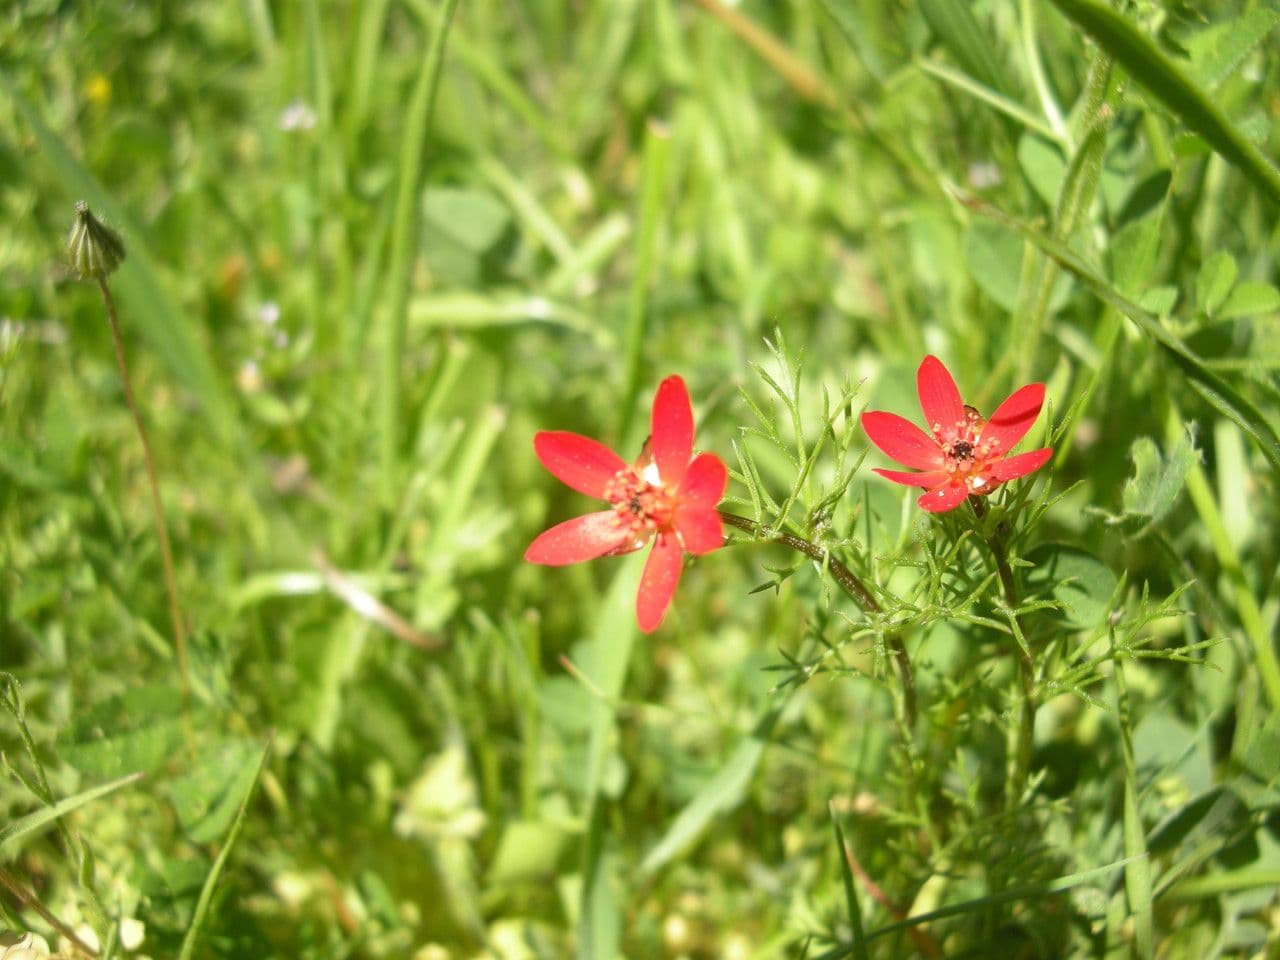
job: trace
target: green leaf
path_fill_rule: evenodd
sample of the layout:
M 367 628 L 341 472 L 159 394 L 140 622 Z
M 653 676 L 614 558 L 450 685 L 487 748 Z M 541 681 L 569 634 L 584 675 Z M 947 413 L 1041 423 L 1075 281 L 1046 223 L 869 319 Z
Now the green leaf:
M 1276 11 L 1263 7 L 1258 7 L 1205 28 L 1186 40 L 1185 45 L 1190 57 L 1189 71 L 1193 79 L 1208 90 L 1212 90 L 1236 70 L 1245 57 L 1262 42 L 1273 29 L 1280 18 Z
M 1280 290 L 1267 283 L 1256 281 L 1244 281 L 1235 286 L 1217 311 L 1217 319 L 1227 320 L 1264 314 L 1270 314 L 1280 311 Z
M 1098 0 L 1050 0 L 1060 11 L 1093 38 L 1098 45 L 1193 131 L 1199 134 L 1226 160 L 1236 166 L 1274 202 L 1280 203 L 1280 172 L 1245 134 L 1226 117 L 1215 102 L 1196 84 L 1147 36 L 1118 12 Z
M 965 236 L 964 247 L 965 259 L 974 282 L 1000 307 L 1012 314 L 1018 305 L 1019 273 L 1017 266 L 1022 260 L 1024 244 L 1017 236 L 995 224 L 974 220 Z
M 1003 66 L 991 41 L 991 31 L 980 24 L 971 11 L 971 5 L 961 0 L 921 0 L 919 8 L 931 30 L 948 52 L 965 71 L 991 89 L 1008 94 L 1015 89 L 1009 81 Z
M 171 783 L 168 792 L 181 825 L 193 843 L 206 845 L 224 834 L 235 815 L 238 804 L 256 773 L 260 752 L 259 746 L 250 740 L 224 740 L 205 749 L 191 770 Z
M 511 216 L 506 206 L 489 194 L 478 190 L 452 187 L 440 187 L 424 190 L 422 200 L 423 227 L 429 239 L 434 233 L 447 237 L 464 249 L 477 254 L 483 253 L 496 244 L 511 224 Z
M 252 776 L 248 778 L 236 799 L 238 804 L 235 816 L 222 847 L 203 884 L 192 918 L 182 942 L 178 960 L 189 960 L 193 957 L 211 907 L 215 890 L 243 828 L 250 802 L 272 748 L 272 741 L 270 738 L 256 758 L 252 770 Z
M 543 821 L 512 820 L 504 828 L 488 876 L 488 883 L 497 884 L 524 881 L 553 876 L 558 862 L 567 840 L 567 834 L 563 828 Z
M 641 875 L 651 874 L 694 843 L 702 834 L 715 816 L 734 809 L 742 802 L 782 708 L 776 705 L 761 717 L 752 733 L 739 744 L 727 762 L 680 812 L 657 845 L 646 856 L 640 867 Z
M 0 856 L 4 853 L 8 845 L 47 826 L 61 817 L 91 802 L 139 780 L 144 775 L 140 772 L 130 774 L 81 792 L 0 827 Z
M 1019 164 L 1028 181 L 1047 207 L 1053 208 L 1056 204 L 1067 169 L 1067 163 L 1059 149 L 1041 137 L 1025 132 L 1019 139 L 1017 154 Z
M 1096 626 L 1107 613 L 1110 600 L 1117 584 L 1117 577 L 1105 564 L 1083 549 L 1063 543 L 1048 543 L 1037 546 L 1024 557 L 1035 566 L 1023 574 L 1028 588 L 1039 595 L 1050 595 L 1064 607 L 1060 614 L 1072 628 L 1087 629 Z
M 68 763 L 90 776 L 113 777 L 129 772 L 150 772 L 164 763 L 181 744 L 183 697 L 176 689 L 157 685 L 134 689 L 101 703 L 80 714 L 73 726 L 57 738 L 58 754 Z
M 1254 777 L 1265 783 L 1271 783 L 1280 777 L 1280 713 L 1271 713 L 1260 727 L 1253 731 L 1246 744 L 1240 752 L 1240 762 Z
M 1140 437 L 1132 444 L 1130 454 L 1134 464 L 1134 475 L 1127 481 L 1122 494 L 1124 514 L 1146 518 L 1154 523 L 1162 519 L 1170 510 L 1184 486 L 1187 474 L 1193 463 L 1199 461 L 1199 455 L 1189 434 L 1184 433 L 1164 459 L 1155 442 L 1147 437 Z
M 1207 258 L 1202 265 L 1196 280 L 1196 292 L 1197 304 L 1206 314 L 1214 315 L 1223 302 L 1234 285 L 1238 275 L 1238 269 L 1234 258 L 1226 251 L 1220 251 Z
M 1205 400 L 1219 412 L 1233 421 L 1252 438 L 1276 471 L 1280 473 L 1280 440 L 1271 424 L 1253 404 L 1213 371 L 1177 337 L 1152 316 L 1117 290 L 1064 244 L 1033 227 L 976 198 L 962 197 L 966 205 L 1008 227 L 1032 242 L 1082 282 L 1100 299 L 1128 317 L 1151 339 L 1163 349 L 1167 357 L 1174 362 Z
M 1141 308 L 1150 312 L 1159 317 L 1167 317 L 1176 305 L 1179 292 L 1177 287 L 1170 285 L 1162 285 L 1151 288 L 1138 298 L 1137 303 Z

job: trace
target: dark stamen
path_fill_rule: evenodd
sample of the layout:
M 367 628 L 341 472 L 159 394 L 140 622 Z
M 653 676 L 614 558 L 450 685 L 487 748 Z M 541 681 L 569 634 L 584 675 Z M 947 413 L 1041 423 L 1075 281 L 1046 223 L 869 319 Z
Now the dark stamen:
M 972 458 L 973 446 L 970 442 L 964 441 L 960 441 L 953 444 L 952 449 L 952 455 L 958 459 L 965 460 Z

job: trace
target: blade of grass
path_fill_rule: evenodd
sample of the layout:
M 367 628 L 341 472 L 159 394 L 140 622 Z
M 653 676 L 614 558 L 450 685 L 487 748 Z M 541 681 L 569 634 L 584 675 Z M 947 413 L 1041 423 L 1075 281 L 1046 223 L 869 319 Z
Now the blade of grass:
M 1210 96 L 1188 78 L 1176 64 L 1147 36 L 1121 14 L 1099 0 L 1050 0 L 1060 11 L 1086 33 L 1152 95 L 1192 130 L 1204 138 L 1216 152 L 1243 172 L 1272 202 L 1280 203 L 1280 172 L 1251 140 L 1230 121 Z
M 597 322 L 592 316 L 545 297 L 517 293 L 506 295 L 496 292 L 485 295 L 466 292 L 451 292 L 415 297 L 408 306 L 408 318 L 410 327 L 431 330 L 448 329 L 467 330 L 539 324 L 559 327 L 589 336 L 599 347 L 608 348 L 615 342 L 612 332 Z
M 0 855 L 4 854 L 8 846 L 20 839 L 51 824 L 67 814 L 95 800 L 110 794 L 141 779 L 143 773 L 134 773 L 81 792 L 11 822 L 0 829 Z
M 269 738 L 257 762 L 254 776 L 249 782 L 221 849 L 206 878 L 195 907 L 191 922 L 184 937 L 177 960 L 191 960 L 207 919 L 218 881 L 229 859 L 244 826 L 250 801 L 260 780 L 275 738 L 273 733 Z
M 867 934 L 865 940 L 870 941 L 918 925 L 982 910 L 989 906 L 1020 900 L 1052 896 L 1091 882 L 1125 867 L 1130 861 L 1126 858 L 1098 868 L 1070 875 L 1042 884 L 1010 889 L 994 894 L 954 904 L 908 918 L 879 928 Z M 820 955 L 816 960 L 842 960 L 854 954 L 854 945 L 849 944 L 836 947 Z
M 1062 135 L 1019 104 L 992 88 L 975 80 L 967 74 L 944 64 L 936 63 L 919 56 L 915 62 L 917 67 L 940 81 L 956 88 L 969 95 L 986 103 L 996 110 L 1049 141 L 1068 147 L 1067 142 Z
M 663 124 L 651 119 L 647 126 L 643 156 L 643 179 L 634 265 L 628 305 L 625 347 L 625 366 L 618 432 L 619 441 L 627 442 L 641 380 L 644 342 L 649 319 L 649 288 L 654 279 L 658 233 L 664 210 L 663 200 L 671 133 Z
M 828 806 L 836 841 L 847 910 L 849 916 L 853 934 L 852 953 L 854 960 L 869 960 L 860 906 L 857 896 L 855 884 L 845 839 L 834 808 Z
M 615 732 L 615 711 L 613 706 L 620 698 L 636 633 L 633 607 L 645 553 L 636 553 L 624 560 L 599 610 L 591 648 L 590 681 L 599 694 L 591 702 L 584 786 L 585 807 L 583 819 L 588 825 L 584 843 L 583 878 L 580 905 L 578 958 L 584 960 L 617 956 L 619 912 L 610 883 L 610 859 L 606 854 L 608 825 L 598 796 Z
M 1202 464 L 1194 459 L 1185 479 L 1187 491 L 1205 529 L 1224 574 L 1231 585 L 1238 619 L 1254 653 L 1254 660 L 1272 709 L 1280 709 L 1280 667 L 1271 636 L 1247 578 L 1239 555 L 1231 540 Z M 1186 425 L 1176 411 L 1171 412 L 1166 425 L 1166 434 L 1172 442 L 1185 436 Z
M 1223 872 L 1181 881 L 1167 891 L 1166 896 L 1175 900 L 1187 900 L 1204 898 L 1251 889 L 1280 887 L 1280 869 L 1270 868 L 1247 868 L 1239 870 Z
M 1125 868 L 1125 888 L 1130 911 L 1134 921 L 1134 934 L 1137 955 L 1143 960 L 1151 960 L 1153 954 L 1151 865 L 1148 856 L 1138 797 L 1137 770 L 1132 741 L 1131 713 L 1122 658 L 1115 657 L 1113 664 L 1118 713 L 1121 751 L 1124 768 L 1123 830 L 1125 855 L 1130 861 Z M 1112 648 L 1114 652 L 1114 631 L 1112 631 Z
M 433 37 L 407 107 L 402 148 L 399 160 L 387 281 L 391 298 L 385 320 L 386 328 L 381 348 L 381 387 L 378 422 L 382 503 L 385 508 L 393 503 L 395 496 L 401 427 L 401 370 L 406 334 L 412 263 L 417 246 L 418 198 L 423 171 L 425 148 L 430 130 L 449 28 L 459 0 L 443 0 Z
M 1094 295 L 1126 316 L 1146 335 L 1158 345 L 1208 403 L 1234 422 L 1252 438 L 1276 471 L 1280 474 L 1280 438 L 1256 406 L 1215 373 L 1175 335 L 1164 327 L 1159 320 L 1121 294 L 1102 276 L 1062 242 L 984 202 L 958 193 L 958 198 L 969 208 L 1006 226 L 1030 241 L 1089 288 Z
M 359 138 L 368 117 L 370 97 L 374 81 L 375 66 L 385 26 L 389 0 L 369 0 L 360 6 L 346 95 L 346 107 L 343 118 L 344 132 L 353 155 L 359 144 Z

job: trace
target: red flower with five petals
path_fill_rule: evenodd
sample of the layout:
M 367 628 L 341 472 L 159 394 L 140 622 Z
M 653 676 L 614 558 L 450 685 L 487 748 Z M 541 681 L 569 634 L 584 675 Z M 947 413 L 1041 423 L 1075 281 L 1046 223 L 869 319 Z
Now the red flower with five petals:
M 526 561 L 556 566 L 631 552 L 654 542 L 640 581 L 636 606 L 637 622 L 646 634 L 658 628 L 674 595 L 682 571 L 683 553 L 704 554 L 724 545 L 722 522 L 716 509 L 728 483 L 725 464 L 712 453 L 693 456 L 693 415 L 688 391 L 680 376 L 670 376 L 660 384 L 652 406 L 650 437 L 639 460 L 633 466 L 595 440 L 569 432 L 539 432 L 534 439 L 535 452 L 546 469 L 572 489 L 610 502 L 612 508 L 562 522 L 539 535 L 525 552 Z
M 870 440 L 892 459 L 922 472 L 905 472 L 876 468 L 876 473 L 896 483 L 927 488 L 917 503 L 928 512 L 944 512 L 959 506 L 969 495 L 988 495 L 1002 483 L 1031 473 L 1047 463 L 1053 449 L 1046 448 L 1010 457 L 1005 455 L 1026 435 L 1039 414 L 1044 398 L 1044 385 L 1038 382 L 1018 389 L 985 421 L 975 408 L 964 404 L 952 376 L 938 358 L 926 355 L 917 372 L 917 388 L 921 406 L 931 433 L 925 433 L 911 422 L 892 413 L 876 411 L 863 413 L 861 423 Z

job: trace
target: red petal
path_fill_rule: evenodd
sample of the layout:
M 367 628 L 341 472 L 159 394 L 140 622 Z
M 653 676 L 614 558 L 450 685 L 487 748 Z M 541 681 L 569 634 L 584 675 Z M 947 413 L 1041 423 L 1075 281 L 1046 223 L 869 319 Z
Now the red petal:
M 1045 448 L 997 461 L 986 470 L 984 476 L 996 483 L 1001 483 L 1027 475 L 1039 469 L 1052 457 L 1053 452 L 1052 448 Z
M 629 467 L 618 455 L 597 441 L 574 433 L 544 431 L 536 434 L 534 441 L 535 453 L 546 468 L 557 478 L 576 491 L 603 499 L 605 488 L 618 472 Z
M 1045 388 L 1043 384 L 1035 383 L 1021 388 L 1004 401 L 991 416 L 981 434 L 980 443 L 991 443 L 989 455 L 999 455 L 1008 451 L 1022 439 L 1034 423 L 1043 404 Z
M 864 413 L 861 418 L 862 426 L 872 442 L 891 458 L 907 466 L 922 469 L 936 468 L 942 465 L 944 457 L 939 444 L 916 426 L 898 415 L 886 412 L 873 411 Z
M 725 543 L 722 522 L 718 513 L 713 509 L 691 505 L 680 505 L 675 511 L 674 524 L 683 542 L 684 549 L 692 554 L 701 555 L 719 548 Z
M 917 486 L 925 488 L 929 488 L 939 485 L 947 480 L 947 475 L 941 471 L 931 471 L 914 473 L 890 470 L 879 468 L 873 468 L 873 472 L 893 482 L 910 486 Z
M 949 427 L 965 420 L 964 404 L 959 391 L 950 373 L 938 358 L 930 355 L 924 358 L 917 372 L 917 389 L 922 410 L 929 426 Z
M 680 503 L 704 507 L 714 507 L 723 497 L 728 481 L 727 468 L 717 455 L 704 453 L 696 457 L 689 466 L 686 474 L 679 488 Z
M 920 497 L 917 502 L 926 511 L 935 513 L 948 511 L 955 508 L 965 501 L 969 492 L 966 486 L 960 483 L 947 483 L 934 488 Z
M 664 484 L 674 486 L 680 484 L 689 466 L 693 448 L 694 424 L 689 394 L 681 376 L 672 375 L 661 382 L 654 399 L 651 417 L 651 447 L 659 475 Z
M 659 626 L 673 597 L 682 572 L 683 552 L 675 536 L 666 533 L 658 537 L 646 562 L 638 590 L 636 605 L 637 622 L 642 632 L 651 633 Z
M 539 535 L 526 550 L 524 559 L 529 562 L 554 566 L 559 566 L 597 558 L 622 547 L 628 539 L 628 532 L 618 525 L 616 512 L 607 510 L 578 517 L 562 522 Z

